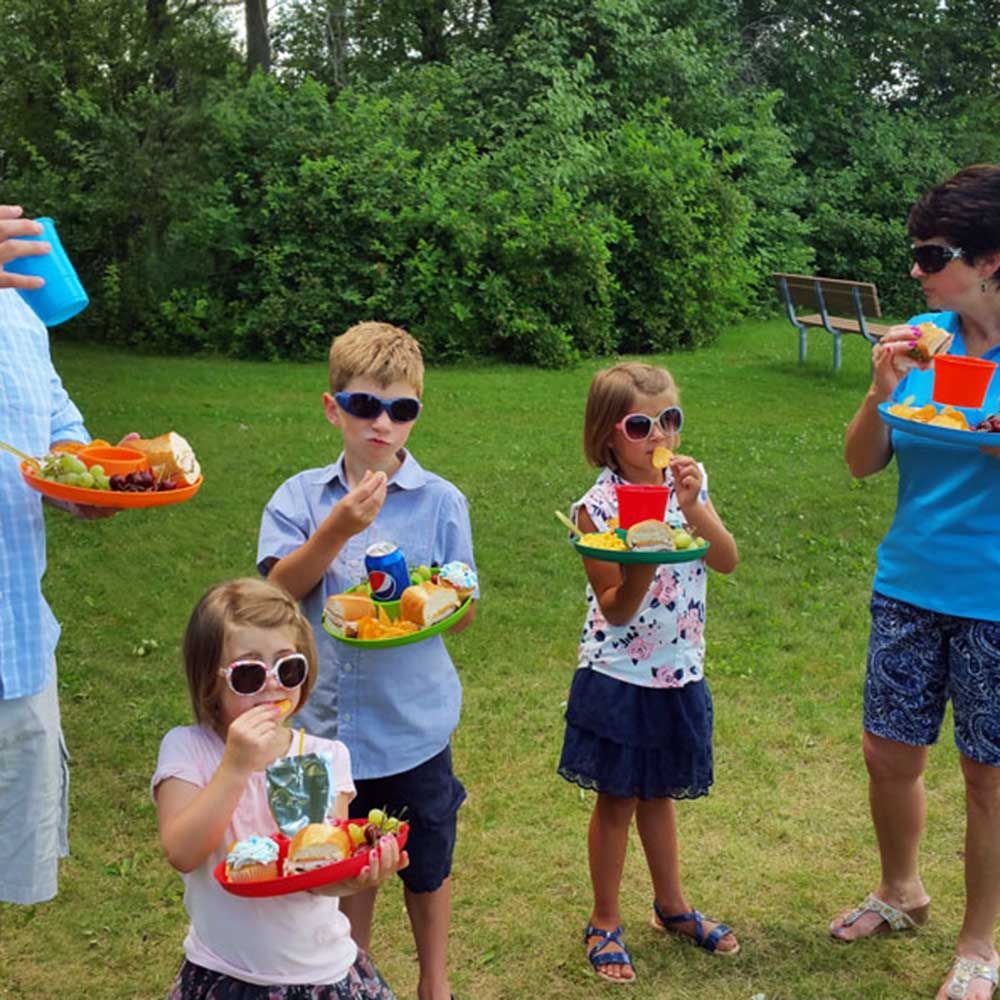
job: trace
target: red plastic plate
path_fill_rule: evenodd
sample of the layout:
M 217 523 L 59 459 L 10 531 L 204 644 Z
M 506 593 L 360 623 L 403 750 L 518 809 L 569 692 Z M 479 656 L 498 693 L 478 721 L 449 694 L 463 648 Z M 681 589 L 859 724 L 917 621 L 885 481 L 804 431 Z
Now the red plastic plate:
M 311 871 L 259 881 L 247 882 L 232 882 L 227 879 L 225 858 L 218 864 L 213 873 L 216 880 L 225 891 L 235 895 L 247 897 L 269 897 L 303 891 L 356 877 L 368 863 L 368 851 L 364 851 L 351 857 Z M 289 841 L 281 832 L 270 835 L 279 847 L 279 865 L 283 865 Z M 407 840 L 409 825 L 403 822 L 396 836 L 400 849 L 404 847 Z M 354 819 L 347 821 L 352 825 L 367 824 L 367 819 Z

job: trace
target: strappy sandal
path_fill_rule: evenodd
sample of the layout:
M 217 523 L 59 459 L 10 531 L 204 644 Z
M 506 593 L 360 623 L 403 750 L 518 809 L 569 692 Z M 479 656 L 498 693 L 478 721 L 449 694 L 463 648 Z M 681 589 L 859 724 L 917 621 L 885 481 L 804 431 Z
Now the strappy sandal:
M 708 920 L 715 923 L 714 918 L 708 917 L 696 910 L 670 916 L 666 915 L 654 898 L 651 925 L 654 929 L 673 934 L 690 943 L 714 955 L 730 957 L 738 953 L 740 946 L 737 941 L 736 947 L 728 950 L 718 949 L 719 941 L 731 932 L 731 927 L 721 922 L 706 934 L 704 930 L 704 921 Z M 674 926 L 690 922 L 694 924 L 694 935 L 690 934 Z
M 915 930 L 926 925 L 929 919 L 930 901 L 920 906 L 909 909 L 899 909 L 883 901 L 873 894 L 869 894 L 860 906 L 838 918 L 841 922 L 838 927 L 829 929 L 832 939 L 842 943 L 852 943 L 857 940 L 883 933 Z M 865 914 L 873 911 L 882 918 L 882 922 L 875 926 L 870 933 L 854 939 L 846 938 L 838 933 L 842 928 L 850 927 Z
M 991 984 L 991 993 L 996 990 L 998 979 L 998 970 L 996 965 L 956 956 L 947 988 L 946 995 L 950 1000 L 965 1000 L 974 979 L 981 979 Z
M 619 925 L 612 932 L 589 924 L 584 931 L 584 944 L 593 936 L 603 939 L 587 950 L 587 957 L 596 975 L 604 981 L 616 984 L 633 984 L 636 978 L 631 957 L 622 940 L 623 927 Z M 630 978 L 606 976 L 600 970 L 609 965 L 627 965 L 634 971 Z M 618 947 L 619 951 L 604 951 L 612 944 Z

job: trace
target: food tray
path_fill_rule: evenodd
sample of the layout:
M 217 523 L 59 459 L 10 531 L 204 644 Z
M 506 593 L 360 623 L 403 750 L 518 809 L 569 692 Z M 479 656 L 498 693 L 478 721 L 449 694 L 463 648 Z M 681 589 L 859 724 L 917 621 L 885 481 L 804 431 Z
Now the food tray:
M 935 426 L 902 417 L 888 412 L 890 406 L 895 404 L 891 402 L 883 402 L 878 408 L 881 418 L 888 426 L 916 437 L 959 449 L 978 449 L 985 446 L 1000 447 L 1000 433 L 992 433 L 972 430 L 966 431 L 947 427 Z M 971 426 L 978 424 L 991 411 L 960 407 L 953 407 L 963 413 Z
M 658 564 L 690 562 L 703 558 L 711 544 L 707 542 L 702 546 L 670 551 L 613 550 L 582 545 L 571 539 L 571 544 L 581 556 L 601 561 L 613 562 L 621 564 Z
M 28 486 L 40 493 L 51 498 L 84 506 L 120 509 L 133 509 L 172 505 L 189 500 L 197 493 L 203 482 L 202 475 L 191 485 L 170 490 L 139 492 L 104 490 L 73 486 L 44 479 L 35 474 L 27 462 L 21 464 L 21 474 Z
M 450 628 L 463 618 L 470 608 L 473 598 L 471 594 L 457 609 L 444 619 L 423 629 L 405 635 L 376 639 L 361 639 L 342 635 L 332 630 L 328 625 L 324 614 L 323 627 L 334 639 L 345 644 L 368 649 L 398 647 L 426 640 Z M 399 602 L 386 602 L 383 606 L 387 608 L 395 608 L 396 614 L 390 613 L 390 617 L 398 617 Z
M 369 862 L 369 851 L 364 851 L 341 861 L 303 873 L 250 882 L 232 882 L 226 878 L 226 861 L 224 857 L 213 871 L 214 878 L 224 890 L 234 895 L 254 898 L 278 896 L 307 890 L 356 877 Z M 283 864 L 290 839 L 280 833 L 269 835 L 279 846 L 279 864 Z M 396 836 L 401 851 L 404 847 L 408 836 L 409 824 L 402 822 Z M 368 820 L 359 818 L 346 821 L 352 825 L 367 824 Z

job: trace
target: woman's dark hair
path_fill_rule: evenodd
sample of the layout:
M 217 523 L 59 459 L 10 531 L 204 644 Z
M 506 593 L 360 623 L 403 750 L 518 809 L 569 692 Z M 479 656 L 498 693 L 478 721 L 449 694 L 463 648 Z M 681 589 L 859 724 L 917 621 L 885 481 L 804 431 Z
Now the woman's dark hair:
M 908 232 L 912 238 L 923 240 L 939 237 L 963 250 L 967 262 L 972 263 L 984 255 L 1000 250 L 1000 164 L 979 164 L 966 167 L 947 180 L 926 192 L 912 208 L 908 218 Z M 1000 280 L 1000 268 L 992 277 Z

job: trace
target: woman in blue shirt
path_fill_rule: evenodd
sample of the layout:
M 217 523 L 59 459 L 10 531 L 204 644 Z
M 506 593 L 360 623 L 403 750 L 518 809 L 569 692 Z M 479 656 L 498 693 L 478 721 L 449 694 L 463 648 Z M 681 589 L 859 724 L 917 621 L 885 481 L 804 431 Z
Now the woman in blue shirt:
M 918 870 L 918 850 L 927 810 L 923 780 L 929 746 L 936 741 L 947 701 L 951 699 L 967 803 L 965 916 L 957 941 L 955 964 L 936 997 L 987 1000 L 996 988 L 998 957 L 993 938 L 1000 900 L 1000 449 L 962 450 L 890 429 L 879 419 L 878 404 L 926 388 L 933 374 L 919 369 L 903 377 L 898 362 L 915 342 L 914 324 L 928 319 L 954 333 L 949 353 L 1000 361 L 1000 165 L 970 166 L 925 194 L 911 210 L 908 222 L 915 260 L 910 275 L 921 284 L 930 312 L 894 328 L 873 349 L 873 383 L 846 431 L 845 456 L 852 475 L 859 478 L 883 470 L 895 456 L 900 477 L 895 517 L 878 550 L 864 698 L 864 756 L 869 775 L 871 811 L 880 851 L 881 875 L 878 887 L 860 906 L 834 919 L 830 933 L 844 943 L 880 933 L 916 928 L 928 920 L 930 900 Z M 996 375 L 986 401 L 999 408 L 1000 377 Z

